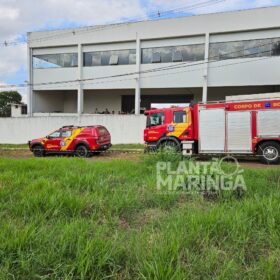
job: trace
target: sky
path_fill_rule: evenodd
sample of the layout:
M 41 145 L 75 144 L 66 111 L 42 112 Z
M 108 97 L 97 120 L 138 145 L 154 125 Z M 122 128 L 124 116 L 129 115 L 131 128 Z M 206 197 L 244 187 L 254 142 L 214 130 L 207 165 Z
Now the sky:
M 22 43 L 17 45 L 7 47 L 3 46 L 3 42 L 24 42 L 27 32 L 49 30 L 65 28 L 70 28 L 82 26 L 114 23 L 118 22 L 131 21 L 138 19 L 158 19 L 158 11 L 161 18 L 167 17 L 190 16 L 200 14 L 256 8 L 267 6 L 280 5 L 280 0 L 217 0 L 213 0 L 211 5 L 203 6 L 197 6 L 201 3 L 206 2 L 206 0 L 107 0 L 42 0 L 38 1 L 30 0 L 0 0 L 0 88 L 12 84 L 24 84 L 27 80 L 27 49 L 26 44 Z M 26 101 L 26 89 L 22 88 L 17 88 L 23 97 L 23 101 Z

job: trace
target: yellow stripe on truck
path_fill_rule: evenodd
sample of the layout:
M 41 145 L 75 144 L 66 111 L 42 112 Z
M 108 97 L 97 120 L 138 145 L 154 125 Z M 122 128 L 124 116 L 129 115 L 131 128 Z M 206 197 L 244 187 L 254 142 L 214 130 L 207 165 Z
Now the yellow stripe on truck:
M 65 144 L 65 145 L 61 147 L 61 151 L 67 151 L 69 147 L 72 143 L 75 138 L 83 131 L 83 128 L 78 128 L 72 131 L 72 135 L 69 137 L 64 138 Z

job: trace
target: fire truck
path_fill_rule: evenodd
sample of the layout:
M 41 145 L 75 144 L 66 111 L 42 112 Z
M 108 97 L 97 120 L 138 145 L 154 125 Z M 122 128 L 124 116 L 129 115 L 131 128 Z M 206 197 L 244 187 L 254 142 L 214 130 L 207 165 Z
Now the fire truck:
M 220 102 L 194 104 L 187 107 L 174 107 L 162 109 L 151 109 L 145 112 L 147 119 L 147 123 L 144 133 L 144 139 L 147 149 L 157 150 L 160 149 L 174 149 L 181 152 L 186 156 L 190 156 L 196 154 L 202 154 L 209 155 L 213 154 L 242 155 L 254 155 L 259 157 L 263 163 L 276 164 L 280 162 L 280 98 L 260 98 L 251 100 L 232 100 Z

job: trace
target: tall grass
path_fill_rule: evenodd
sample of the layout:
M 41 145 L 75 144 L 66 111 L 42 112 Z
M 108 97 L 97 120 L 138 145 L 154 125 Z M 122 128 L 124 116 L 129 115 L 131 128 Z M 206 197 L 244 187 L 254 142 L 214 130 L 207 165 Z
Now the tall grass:
M 95 162 L 72 158 L 29 159 L 25 160 L 0 159 L 0 279 L 160 279 L 280 279 L 280 188 L 278 184 L 280 169 L 272 169 L 260 170 L 246 169 L 244 174 L 248 190 L 242 199 L 207 201 L 201 195 L 189 196 L 177 194 L 163 195 L 156 191 L 156 171 L 155 164 L 158 156 L 150 156 L 139 162 L 123 161 Z

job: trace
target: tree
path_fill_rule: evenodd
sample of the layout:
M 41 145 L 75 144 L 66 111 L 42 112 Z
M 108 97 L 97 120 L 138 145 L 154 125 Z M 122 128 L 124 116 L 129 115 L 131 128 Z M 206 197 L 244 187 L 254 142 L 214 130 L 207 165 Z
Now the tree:
M 10 117 L 11 115 L 11 103 L 17 104 L 21 104 L 22 98 L 22 96 L 16 91 L 2 91 L 4 92 L 0 92 L 0 117 Z

